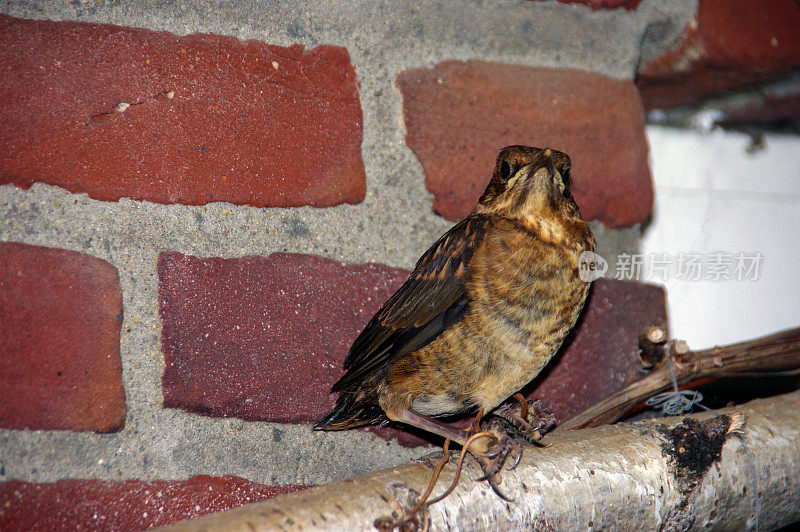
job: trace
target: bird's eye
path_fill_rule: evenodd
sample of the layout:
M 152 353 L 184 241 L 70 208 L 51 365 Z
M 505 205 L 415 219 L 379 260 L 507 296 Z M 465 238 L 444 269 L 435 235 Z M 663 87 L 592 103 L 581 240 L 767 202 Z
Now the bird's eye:
M 512 172 L 512 168 L 508 161 L 503 160 L 501 164 L 500 170 L 501 176 L 504 179 L 508 179 Z
M 561 180 L 565 188 L 568 189 L 570 188 L 570 174 L 568 169 L 562 173 L 561 176 Z

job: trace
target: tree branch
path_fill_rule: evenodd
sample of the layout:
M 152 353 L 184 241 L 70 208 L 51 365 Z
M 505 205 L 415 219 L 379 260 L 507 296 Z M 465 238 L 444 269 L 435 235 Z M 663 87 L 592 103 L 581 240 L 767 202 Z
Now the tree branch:
M 772 398 L 757 400 L 731 410 L 562 432 L 548 436 L 550 448 L 527 447 L 522 461 L 514 471 L 502 471 L 502 489 L 515 500 L 509 504 L 496 496 L 485 482 L 475 482 L 482 472 L 470 461 L 460 483 L 449 497 L 429 509 L 423 524 L 435 529 L 497 530 L 502 529 L 566 530 L 579 529 L 772 529 L 800 520 L 800 391 Z M 176 525 L 171 530 L 299 530 L 303 529 L 372 530 L 375 518 L 392 513 L 399 515 L 411 507 L 425 489 L 438 456 L 434 455 L 394 468 L 287 495 Z M 454 477 L 452 458 L 433 493 L 440 494 Z M 743 429 L 737 429 L 742 412 L 746 423 Z
M 678 384 L 688 387 L 704 384 L 723 377 L 748 376 L 755 374 L 764 375 L 780 375 L 800 371 L 800 328 L 795 328 L 745 342 L 698 351 L 690 351 L 684 342 L 661 343 L 662 351 L 656 354 L 659 343 L 648 338 L 650 331 L 640 341 L 644 364 L 652 364 L 652 369 L 647 376 L 598 402 L 558 425 L 557 430 L 596 427 L 616 421 L 653 395 L 671 389 L 673 385 L 670 361 Z

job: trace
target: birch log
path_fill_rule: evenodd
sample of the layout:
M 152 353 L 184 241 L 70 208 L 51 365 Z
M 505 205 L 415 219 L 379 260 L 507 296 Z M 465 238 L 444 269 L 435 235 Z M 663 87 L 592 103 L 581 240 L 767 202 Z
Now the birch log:
M 800 391 L 719 411 L 555 433 L 547 437 L 550 448 L 526 448 L 522 462 L 514 471 L 503 470 L 501 489 L 515 500 L 509 503 L 496 496 L 485 482 L 476 482 L 481 470 L 469 461 L 457 489 L 448 497 L 430 508 L 424 517 L 430 530 L 702 530 L 770 530 L 800 520 Z M 435 453 L 426 458 L 386 470 L 282 496 L 175 525 L 171 530 L 372 530 L 376 518 L 394 513 L 398 515 L 413 505 L 428 484 L 433 466 L 442 453 Z M 443 492 L 454 476 L 455 456 L 445 469 L 433 495 Z M 744 413 L 745 425 L 741 432 L 728 433 L 732 412 Z

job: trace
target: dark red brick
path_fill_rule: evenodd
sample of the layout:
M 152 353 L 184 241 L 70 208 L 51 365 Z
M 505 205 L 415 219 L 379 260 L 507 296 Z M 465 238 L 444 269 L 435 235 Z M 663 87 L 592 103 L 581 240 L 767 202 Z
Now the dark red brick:
M 329 386 L 342 374 L 341 363 L 353 339 L 382 304 L 405 279 L 409 272 L 374 264 L 349 265 L 313 256 L 277 253 L 266 258 L 202 259 L 169 252 L 159 257 L 160 296 L 166 369 L 163 378 L 165 405 L 213 416 L 235 416 L 243 419 L 282 422 L 315 422 L 334 405 Z M 530 394 L 545 401 L 562 420 L 641 376 L 636 352 L 638 335 L 649 325 L 666 326 L 665 294 L 661 288 L 640 283 L 600 279 L 595 282 L 583 316 L 566 349 L 542 378 L 535 381 Z M 369 429 L 386 439 L 397 438 L 402 445 L 415 446 L 426 442 L 413 434 L 388 428 Z
M 638 354 L 638 337 L 648 326 L 659 326 L 667 330 L 666 297 L 662 287 L 635 282 L 600 279 L 595 281 L 581 319 L 559 355 L 524 391 L 527 397 L 541 400 L 562 421 L 643 376 L 639 371 L 641 364 Z M 384 439 L 396 438 L 401 445 L 412 447 L 426 444 L 429 440 L 416 431 L 406 432 L 384 427 L 371 429 Z M 464 427 L 469 424 L 469 419 L 456 423 Z
M 633 10 L 637 8 L 641 0 L 557 0 L 561 3 L 568 4 L 582 4 L 588 6 L 593 10 L 608 9 L 624 8 L 627 10 Z
M 652 187 L 647 159 L 648 149 L 644 131 L 644 111 L 635 85 L 629 81 L 617 80 L 597 74 L 572 70 L 539 68 L 473 61 L 448 61 L 429 69 L 409 70 L 398 76 L 397 83 L 402 93 L 408 145 L 416 154 L 424 168 L 427 189 L 434 194 L 434 210 L 449 220 L 459 220 L 472 209 L 489 179 L 496 155 L 505 145 L 518 144 L 557 148 L 569 154 L 573 162 L 573 194 L 585 218 L 599 220 L 609 227 L 629 226 L 645 220 L 652 207 Z
M 714 94 L 778 77 L 798 68 L 800 63 L 800 4 L 795 0 L 766 0 L 755 2 L 748 0 L 699 0 L 697 13 L 682 37 L 671 50 L 643 64 L 640 69 L 637 81 L 647 108 L 661 108 L 692 103 Z
M 204 204 L 215 200 L 261 207 L 322 206 L 362 202 L 365 192 L 365 173 L 361 157 L 362 117 L 355 71 L 344 48 L 324 45 L 307 51 L 300 45 L 284 47 L 214 35 L 175 36 L 168 33 L 106 25 L 24 20 L 0 15 L 0 165 L 0 182 L 28 187 L 39 181 L 112 202 L 124 197 L 163 203 Z M 131 104 L 122 112 L 117 111 L 119 103 Z
M 117 270 L 105 261 L 76 252 L 14 243 L 0 243 L 0 315 L 2 319 L 0 330 L 0 427 L 16 429 L 57 429 L 106 432 L 115 431 L 123 427 L 126 413 L 119 344 L 122 319 L 122 298 Z
M 353 340 L 380 306 L 404 281 L 409 272 L 376 264 L 350 265 L 314 256 L 278 253 L 265 257 L 249 257 L 233 259 L 202 259 L 170 252 L 161 254 L 158 261 L 160 310 L 163 322 L 162 340 L 166 366 L 163 378 L 164 405 L 213 416 L 234 416 L 249 420 L 284 422 L 315 422 L 333 406 L 334 397 L 327 392 L 342 373 L 342 362 Z
M 162 481 L 144 482 L 136 480 L 114 482 L 110 481 L 69 479 L 47 484 L 39 484 L 16 481 L 0 482 L 0 529 L 6 531 L 101 530 L 142 530 L 158 526 L 163 526 L 217 512 L 305 488 L 301 486 L 265 486 L 232 476 L 218 477 L 196 476 L 186 481 Z

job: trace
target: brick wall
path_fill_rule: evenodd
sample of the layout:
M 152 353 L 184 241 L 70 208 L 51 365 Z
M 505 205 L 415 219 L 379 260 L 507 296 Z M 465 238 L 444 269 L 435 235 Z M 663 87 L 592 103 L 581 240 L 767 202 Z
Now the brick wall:
M 642 44 L 661 52 L 680 34 L 693 6 L 662 9 L 649 2 L 588 2 L 590 7 L 534 2 L 506 9 L 452 2 L 445 6 L 350 7 L 313 1 L 295 13 L 293 6 L 234 5 L 224 11 L 198 0 L 164 12 L 143 2 L 129 5 L 6 3 L 0 16 L 0 392 L 0 529 L 144 529 L 394 464 L 424 452 L 429 442 L 394 428 L 315 434 L 308 428 L 333 402 L 327 391 L 354 336 L 406 277 L 420 253 L 469 210 L 488 179 L 493 157 L 504 144 L 521 143 L 563 148 L 574 157 L 576 200 L 595 229 L 603 255 L 635 250 L 640 227 L 653 205 L 642 101 L 633 79 Z M 578 329 L 555 365 L 527 391 L 547 402 L 561 419 L 636 378 L 635 337 L 645 325 L 666 325 L 663 290 L 645 284 L 598 280 Z M 657 22 L 665 29 L 657 37 L 646 29 Z M 590 37 L 598 24 L 605 38 Z
M 780 78 L 797 71 L 800 66 L 800 33 L 794 30 L 800 23 L 800 7 L 794 0 L 770 0 L 756 3 L 745 0 L 700 0 L 697 9 L 679 39 L 665 52 L 650 58 L 641 65 L 637 78 L 646 106 L 652 109 L 694 103 L 729 90 L 749 87 Z
M 681 124 L 686 122 L 685 115 L 699 111 L 702 115 L 689 124 L 706 128 L 717 126 L 753 133 L 765 128 L 794 133 L 800 132 L 800 33 L 794 30 L 800 23 L 800 6 L 795 0 L 769 0 L 758 2 L 743 0 L 698 0 L 697 9 L 677 40 L 665 51 L 644 56 L 636 78 L 646 109 L 662 111 L 660 120 Z

